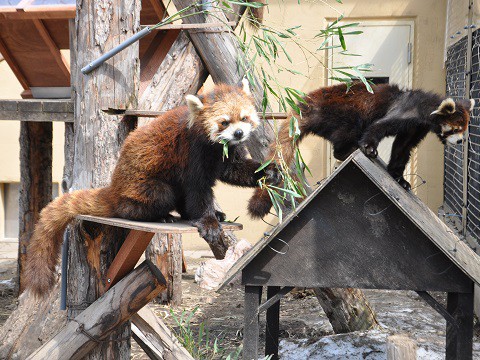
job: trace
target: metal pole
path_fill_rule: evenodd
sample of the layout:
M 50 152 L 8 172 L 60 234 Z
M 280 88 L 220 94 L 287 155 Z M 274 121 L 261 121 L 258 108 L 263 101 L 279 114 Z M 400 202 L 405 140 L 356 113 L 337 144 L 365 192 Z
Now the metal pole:
M 87 74 L 97 68 L 101 65 L 106 61 L 127 47 L 149 34 L 153 30 L 148 26 L 120 44 L 89 64 L 80 70 L 83 74 Z

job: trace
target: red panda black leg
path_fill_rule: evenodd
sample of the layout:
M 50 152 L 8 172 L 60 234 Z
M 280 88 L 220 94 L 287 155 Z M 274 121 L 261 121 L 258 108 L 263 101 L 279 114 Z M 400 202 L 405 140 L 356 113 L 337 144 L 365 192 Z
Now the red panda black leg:
M 220 211 L 216 210 L 215 213 L 215 215 L 218 221 L 221 222 L 225 221 L 226 217 L 226 214 Z
M 193 226 L 197 227 L 200 236 L 205 239 L 207 243 L 212 244 L 218 243 L 218 242 L 222 235 L 222 227 L 215 215 L 208 214 L 204 216 L 199 219 L 192 221 Z
M 407 191 L 411 189 L 411 185 L 408 181 L 404 179 L 403 174 L 407 163 L 408 163 L 412 149 L 418 145 L 428 132 L 428 128 L 416 128 L 408 131 L 400 133 L 396 136 L 392 146 L 392 149 L 389 163 L 387 168 L 390 175 Z

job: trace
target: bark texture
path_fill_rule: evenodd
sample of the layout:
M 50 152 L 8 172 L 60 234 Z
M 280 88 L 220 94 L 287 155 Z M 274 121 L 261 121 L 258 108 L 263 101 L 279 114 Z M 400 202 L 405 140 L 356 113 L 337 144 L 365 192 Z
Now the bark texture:
M 27 255 L 26 250 L 28 245 L 35 225 L 39 217 L 41 209 L 51 201 L 52 197 L 52 145 L 53 131 L 52 123 L 21 122 L 20 127 L 20 172 L 19 207 L 19 225 L 18 280 L 19 293 L 23 292 L 24 284 L 24 267 Z

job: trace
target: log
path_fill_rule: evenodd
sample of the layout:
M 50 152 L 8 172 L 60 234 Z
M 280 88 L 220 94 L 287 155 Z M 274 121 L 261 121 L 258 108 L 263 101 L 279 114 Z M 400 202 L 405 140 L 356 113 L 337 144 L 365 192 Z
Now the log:
M 165 233 L 163 234 L 157 234 L 147 248 L 145 253 L 145 257 L 157 265 L 165 276 L 167 281 L 167 286 L 166 291 L 160 294 L 157 300 L 162 303 L 170 303 L 174 305 L 180 305 L 182 297 L 182 240 L 180 234 Z
M 364 294 L 361 290 L 349 288 L 345 289 L 335 288 L 315 288 L 314 292 L 331 324 L 333 329 L 336 334 L 367 330 L 378 327 L 379 325 L 374 312 Z
M 132 316 L 132 333 L 137 343 L 138 343 L 151 359 L 162 359 L 169 360 L 178 359 L 184 360 L 193 359 L 186 349 L 183 347 L 175 336 L 161 320 L 156 316 L 151 308 L 147 305 Z M 136 328 L 133 327 L 134 324 Z
M 417 360 L 417 347 L 414 340 L 405 335 L 392 335 L 387 338 L 387 360 Z
M 28 245 L 35 225 L 38 220 L 41 209 L 51 201 L 52 197 L 52 148 L 53 130 L 52 123 L 35 123 L 21 122 L 20 127 L 20 175 L 19 204 L 19 230 L 18 269 L 18 280 L 19 294 L 23 291 L 25 282 L 24 277 L 24 268 L 27 254 L 26 251 Z
M 188 32 L 190 37 L 198 53 L 202 59 L 209 73 L 215 83 L 224 83 L 232 85 L 238 85 L 246 73 L 238 64 L 238 60 L 244 57 L 236 38 L 232 33 L 225 31 L 227 27 L 219 27 L 217 31 L 205 31 L 197 30 Z M 262 122 L 258 129 L 248 141 L 246 145 L 253 159 L 262 161 L 267 154 L 269 144 L 274 138 L 272 127 L 266 122 Z M 227 22 L 227 17 L 220 9 L 213 14 L 199 14 L 187 17 L 182 20 L 186 23 L 197 23 L 204 22 L 208 23 Z M 263 97 L 263 89 L 256 79 L 252 89 L 257 105 L 260 109 Z M 173 0 L 173 3 L 177 9 L 182 9 L 192 4 L 193 0 Z M 237 16 L 229 15 L 232 20 L 238 20 Z
M 84 357 L 97 347 L 112 346 L 117 343 L 107 336 L 128 320 L 134 314 L 144 306 L 160 292 L 166 286 L 155 277 L 145 261 L 102 296 L 93 303 L 84 311 L 67 324 L 57 335 L 28 357 L 28 359 L 55 359 L 59 360 L 66 359 L 80 359 Z M 118 359 L 122 357 L 114 357 Z
M 122 142 L 134 125 L 131 121 L 123 121 L 119 125 L 117 120 L 102 113 L 101 109 L 105 107 L 137 107 L 139 76 L 138 43 L 132 45 L 86 76 L 80 72 L 80 68 L 114 47 L 131 36 L 139 30 L 141 2 L 132 0 L 101 2 L 86 0 L 77 3 L 74 38 L 71 48 L 76 56 L 75 63 L 79 65 L 72 68 L 72 84 L 74 107 L 75 154 L 73 163 L 72 190 L 101 187 L 108 184 L 117 159 Z M 77 221 L 70 231 L 69 261 L 67 303 L 69 319 L 75 318 L 105 291 L 106 272 L 126 235 L 126 230 L 91 224 L 83 224 Z M 128 321 L 111 333 L 110 341 L 101 343 L 85 358 L 90 359 L 130 359 L 130 330 Z

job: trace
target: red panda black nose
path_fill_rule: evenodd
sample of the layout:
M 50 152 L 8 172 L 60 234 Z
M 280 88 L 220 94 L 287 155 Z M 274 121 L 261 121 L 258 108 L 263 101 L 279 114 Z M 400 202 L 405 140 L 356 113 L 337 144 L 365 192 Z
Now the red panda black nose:
M 458 139 L 456 143 L 459 144 L 460 144 L 464 141 L 462 139 Z
M 243 136 L 243 130 L 239 129 L 237 129 L 236 131 L 235 129 L 234 136 L 237 139 L 241 139 Z

